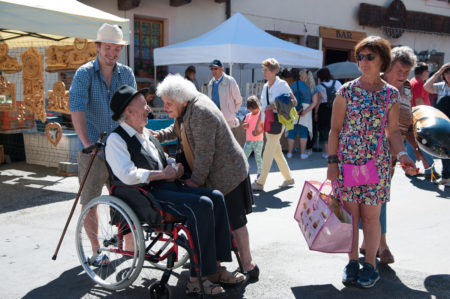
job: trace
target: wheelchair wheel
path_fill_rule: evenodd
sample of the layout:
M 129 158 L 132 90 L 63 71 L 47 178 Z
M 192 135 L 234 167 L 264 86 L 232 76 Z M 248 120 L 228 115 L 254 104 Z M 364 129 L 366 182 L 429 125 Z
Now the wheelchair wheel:
M 77 224 L 76 231 L 76 246 L 79 259 L 82 266 L 91 279 L 106 289 L 116 290 L 125 288 L 134 282 L 139 275 L 145 258 L 145 251 L 142 227 L 136 215 L 126 203 L 116 197 L 110 196 L 100 196 L 90 201 L 82 211 Z M 97 239 L 100 244 L 100 250 L 94 255 L 89 237 L 84 226 L 89 223 L 93 223 L 97 224 L 98 228 L 97 232 L 90 233 L 91 239 Z M 124 251 L 125 244 L 122 234 L 123 232 L 131 234 L 134 246 L 134 251 Z M 109 260 L 109 264 L 95 265 L 92 261 L 96 256 L 105 263 Z M 90 214 L 97 211 L 97 219 Z
M 166 284 L 163 285 L 161 282 L 157 281 L 150 285 L 149 291 L 151 299 L 171 299 L 172 297 L 172 291 L 170 287 Z
M 157 243 L 151 248 L 151 252 L 156 252 L 160 250 L 163 254 L 170 250 L 174 246 L 172 237 L 167 234 L 163 234 L 162 239 L 161 237 Z M 174 266 L 170 269 L 175 269 L 181 267 L 187 262 L 189 258 L 189 254 L 187 250 L 181 246 L 178 246 L 178 259 L 174 262 Z M 155 262 L 149 261 L 154 267 L 159 269 L 164 270 L 168 269 L 166 260 L 164 260 L 159 262 Z M 158 237 L 158 233 L 153 232 L 150 236 L 149 242 L 153 240 Z

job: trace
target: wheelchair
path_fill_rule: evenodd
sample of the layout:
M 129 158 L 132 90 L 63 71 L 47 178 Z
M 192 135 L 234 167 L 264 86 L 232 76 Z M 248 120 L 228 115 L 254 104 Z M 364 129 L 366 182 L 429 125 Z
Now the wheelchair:
M 152 283 L 149 290 L 151 298 L 173 298 L 168 282 L 173 270 L 182 266 L 189 260 L 197 273 L 197 277 L 201 281 L 199 261 L 196 247 L 189 229 L 184 225 L 182 217 L 181 218 L 165 212 L 161 209 L 154 209 L 160 216 L 157 221 L 151 223 L 143 222 L 125 201 L 112 193 L 116 186 L 111 186 L 109 195 L 105 195 L 94 198 L 85 206 L 80 215 L 76 227 L 76 250 L 81 265 L 89 277 L 103 288 L 111 290 L 119 290 L 127 288 L 138 278 L 145 262 L 149 262 L 154 268 L 162 270 L 163 274 L 161 279 Z M 232 240 L 232 249 L 241 270 L 243 270 L 238 250 L 230 230 L 230 236 Z M 93 253 L 90 241 L 93 237 L 100 242 L 100 249 Z M 87 232 L 84 226 L 90 223 L 95 223 L 98 227 L 97 233 L 92 231 Z M 105 255 L 110 263 L 99 265 L 94 263 L 98 257 L 101 261 Z M 126 245 L 125 237 L 128 233 L 132 242 Z M 127 186 L 131 189 L 145 191 L 138 187 Z M 201 294 L 204 294 L 203 285 L 200 284 Z M 125 249 L 130 245 L 131 249 Z

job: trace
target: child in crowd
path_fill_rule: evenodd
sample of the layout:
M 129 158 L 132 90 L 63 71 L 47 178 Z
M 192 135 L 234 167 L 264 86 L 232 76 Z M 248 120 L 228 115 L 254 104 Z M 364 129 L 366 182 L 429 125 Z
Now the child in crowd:
M 253 150 L 257 166 L 257 176 L 259 176 L 261 172 L 262 162 L 262 157 L 261 157 L 263 146 L 263 124 L 261 118 L 261 114 L 259 101 L 256 95 L 251 95 L 247 100 L 247 109 L 251 110 L 246 116 L 243 124 L 243 128 L 246 129 L 246 142 L 244 146 L 244 151 L 248 159 Z

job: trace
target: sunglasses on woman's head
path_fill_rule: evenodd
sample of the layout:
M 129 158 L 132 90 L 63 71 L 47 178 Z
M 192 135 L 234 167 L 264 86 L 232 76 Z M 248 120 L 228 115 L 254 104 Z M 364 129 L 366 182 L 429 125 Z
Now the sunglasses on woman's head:
M 365 57 L 368 61 L 373 61 L 375 58 L 376 57 L 375 54 L 370 53 L 368 54 L 358 54 L 356 58 L 357 58 L 358 61 L 362 61 Z

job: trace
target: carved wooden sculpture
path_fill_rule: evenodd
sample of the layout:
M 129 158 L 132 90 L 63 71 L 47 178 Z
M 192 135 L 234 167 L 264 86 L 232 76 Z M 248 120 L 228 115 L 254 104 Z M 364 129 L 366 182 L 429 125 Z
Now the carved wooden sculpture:
M 9 74 L 10 73 L 14 73 L 18 72 L 22 70 L 22 66 L 18 63 L 17 59 L 12 57 L 8 56 L 8 45 L 5 43 L 0 43 L 0 69 L 1 71 Z
M 62 128 L 60 124 L 56 122 L 52 122 L 54 123 L 48 123 L 45 128 L 46 136 L 50 143 L 54 146 L 55 146 L 58 144 L 62 137 Z
M 16 96 L 15 85 L 14 83 L 10 83 L 6 77 L 1 75 L 0 76 L 0 111 L 16 111 Z
M 47 110 L 63 113 L 68 114 L 70 114 L 69 105 L 69 92 L 65 90 L 65 84 L 60 81 L 56 81 L 53 86 L 53 90 L 49 90 L 48 92 L 49 96 L 48 98 L 49 102 L 47 108 Z
M 24 104 L 27 111 L 35 114 L 36 118 L 44 122 L 46 121 L 45 101 L 43 67 L 43 55 L 38 52 L 35 48 L 31 47 L 29 49 L 21 54 L 21 58 L 23 65 L 23 74 L 22 72 L 23 84 Z
M 47 63 L 46 71 L 49 72 L 75 70 L 82 65 L 87 62 L 94 59 L 96 56 L 96 48 L 95 43 L 89 42 L 85 39 L 80 39 L 76 38 L 74 41 L 74 45 L 70 46 L 50 46 L 46 51 L 46 58 L 45 62 Z
M 24 127 L 24 121 L 26 120 L 25 113 L 25 109 L 26 109 L 24 105 L 22 104 L 20 104 L 17 108 L 17 120 L 19 121 L 19 125 L 21 128 Z

